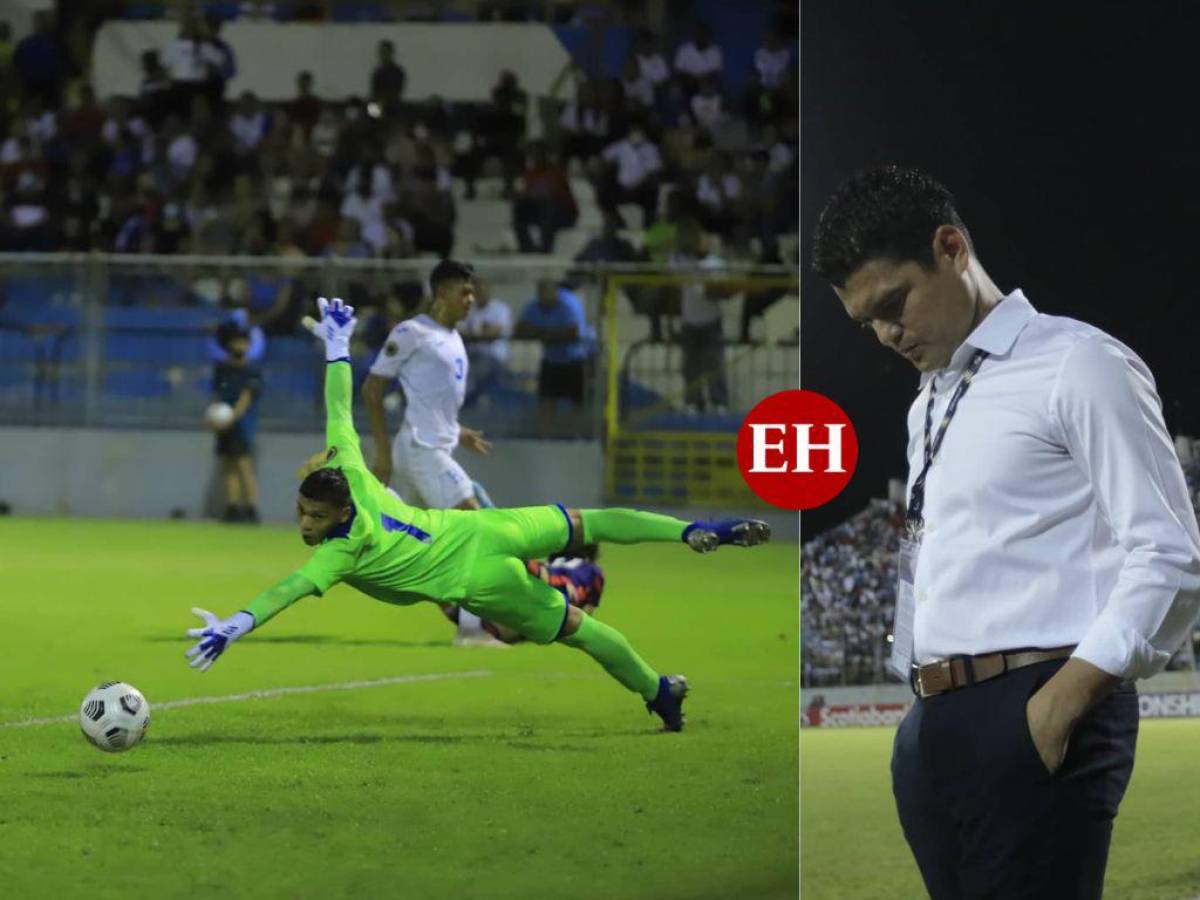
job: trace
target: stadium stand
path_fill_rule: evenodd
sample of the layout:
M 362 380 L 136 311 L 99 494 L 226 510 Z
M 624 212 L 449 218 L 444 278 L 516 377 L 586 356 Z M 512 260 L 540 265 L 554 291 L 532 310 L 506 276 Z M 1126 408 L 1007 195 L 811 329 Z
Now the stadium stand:
M 0 293 L 0 348 L 12 362 L 0 382 L 0 401 L 8 410 L 34 410 L 37 421 L 66 420 L 84 408 L 109 411 L 107 419 L 176 427 L 191 420 L 206 391 L 204 347 L 217 320 L 239 312 L 266 333 L 264 426 L 307 424 L 315 413 L 317 379 L 299 323 L 302 297 L 326 288 L 331 270 L 354 303 L 380 318 L 374 341 L 419 301 L 421 276 L 436 256 L 528 259 L 529 273 L 500 285 L 499 297 L 517 312 L 533 294 L 539 266 L 586 278 L 587 264 L 615 260 L 597 243 L 607 232 L 600 199 L 614 198 L 613 225 L 630 249 L 629 262 L 667 262 L 675 221 L 694 216 L 709 228 L 709 246 L 729 263 L 781 262 L 796 257 L 797 117 L 794 28 L 783 5 L 699 3 L 108 2 L 63 12 L 63 25 L 40 13 L 33 32 L 1 55 L 0 104 L 0 253 L 114 254 L 130 262 L 7 267 Z M 545 23 L 568 53 L 569 62 L 547 95 L 530 96 L 513 73 L 497 71 L 490 98 L 472 101 L 406 94 L 405 58 L 381 55 L 360 96 L 321 99 L 298 68 L 294 97 L 273 102 L 227 89 L 240 64 L 222 26 L 274 22 L 380 23 L 433 21 Z M 631 290 L 617 312 L 626 384 L 655 410 L 644 427 L 728 430 L 729 414 L 697 416 L 663 406 L 664 385 L 631 377 L 640 358 L 678 367 L 678 357 L 638 346 L 665 338 Z M 100 96 L 88 80 L 94 37 L 106 21 L 178 23 L 178 34 L 143 56 L 137 94 Z M 475 412 L 484 424 L 508 433 L 531 427 L 538 347 L 514 342 L 512 365 L 519 376 L 489 392 Z M 714 92 L 674 64 L 702 20 L 716 25 L 722 118 L 698 117 L 692 96 Z M 283 270 L 137 265 L 142 260 L 196 256 L 313 261 L 314 266 Z M 636 130 L 662 161 L 639 195 L 648 217 L 621 188 L 632 164 L 625 139 Z M 576 212 L 548 241 L 539 233 L 548 183 L 571 200 Z M 749 299 L 727 306 L 724 333 L 750 340 L 749 320 L 763 311 Z M 412 262 L 406 275 L 349 277 L 342 262 Z M 522 247 L 514 227 L 518 206 L 532 217 L 533 244 Z M 595 278 L 581 290 L 593 320 L 598 317 L 602 284 Z M 103 297 L 104 316 L 87 318 L 85 299 Z M 578 434 L 596 434 L 597 417 L 579 417 Z M 741 28 L 719 27 L 732 14 Z

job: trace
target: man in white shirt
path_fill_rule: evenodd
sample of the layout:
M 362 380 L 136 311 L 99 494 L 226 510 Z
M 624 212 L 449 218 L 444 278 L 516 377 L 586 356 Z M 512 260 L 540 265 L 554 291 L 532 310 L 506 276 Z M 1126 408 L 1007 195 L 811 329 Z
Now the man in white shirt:
M 446 259 L 436 265 L 429 279 L 433 298 L 431 309 L 393 327 L 362 388 L 376 450 L 371 470 L 382 483 L 389 484 L 395 475 L 395 486 L 407 502 L 431 508 L 480 509 L 470 479 L 451 455 L 459 444 L 485 455 L 492 445 L 479 432 L 458 424 L 458 413 L 464 399 L 468 362 L 463 340 L 454 327 L 466 317 L 476 299 L 474 277 L 470 265 Z M 384 395 L 393 381 L 399 381 L 406 400 L 404 422 L 393 440 L 389 441 L 383 403 Z
M 481 508 L 473 482 L 451 454 L 459 444 L 484 455 L 492 448 L 479 431 L 459 425 L 458 418 L 467 382 L 468 360 L 462 337 L 454 328 L 469 314 L 477 296 L 472 266 L 452 260 L 442 260 L 431 271 L 430 288 L 433 298 L 430 310 L 395 325 L 371 367 L 362 389 L 375 449 L 371 470 L 384 485 L 392 483 L 405 502 L 427 508 L 476 510 Z M 406 399 L 404 421 L 393 440 L 389 442 L 383 398 L 390 385 L 398 379 Z M 458 621 L 458 644 L 494 644 L 485 634 L 480 619 L 464 610 Z
M 892 762 L 893 788 L 903 829 L 932 897 L 1100 898 L 1113 821 L 1132 770 L 1139 712 L 1133 681 L 1159 671 L 1190 629 L 1200 597 L 1200 535 L 1150 372 L 1132 350 L 1098 329 L 1078 321 L 1038 313 L 1019 290 L 1004 295 L 984 270 L 948 190 L 921 172 L 884 166 L 861 173 L 837 191 L 823 212 L 814 236 L 813 268 L 831 283 L 849 314 L 921 372 L 920 390 L 909 412 L 908 538 L 902 545 L 892 666 L 908 673 L 917 699 L 897 732 Z
M 696 27 L 695 38 L 678 46 L 674 60 L 674 70 L 689 94 L 695 91 L 701 80 L 707 76 L 720 76 L 723 69 L 723 55 L 720 47 L 712 42 L 711 31 L 708 26 L 701 24 Z
M 684 286 L 680 293 L 680 343 L 682 352 L 685 406 L 688 412 L 695 414 L 710 412 L 719 415 L 728 414 L 729 396 L 725 370 L 722 301 L 731 294 L 728 289 L 698 280 Z M 668 258 L 668 268 L 674 272 L 719 270 L 724 264 L 720 258 L 706 252 L 700 223 L 693 219 L 684 219 L 676 226 L 678 251 Z
M 765 89 L 775 89 L 780 87 L 786 77 L 791 61 L 791 54 L 789 49 L 784 43 L 781 35 L 776 30 L 769 30 L 765 35 L 764 44 L 755 51 L 754 64 L 759 82 Z
M 457 328 L 468 347 L 468 376 L 464 407 L 471 407 L 479 396 L 490 388 L 503 383 L 509 351 L 509 341 L 513 328 L 513 312 L 506 302 L 493 294 L 490 282 L 476 277 L 476 302 Z
M 234 152 L 240 157 L 256 154 L 269 129 L 269 120 L 257 97 L 250 91 L 244 91 L 240 97 L 237 109 L 231 118 L 229 127 L 234 140 Z
M 639 31 L 636 37 L 634 57 L 636 61 L 640 75 L 651 82 L 656 90 L 667 82 L 670 77 L 670 70 L 667 61 L 658 47 L 656 38 L 652 32 L 643 29 Z
M 164 47 L 160 55 L 161 61 L 172 82 L 172 109 L 177 114 L 189 117 L 194 98 L 203 94 L 211 72 L 220 70 L 226 62 L 220 50 L 210 41 L 207 26 L 203 20 L 193 14 L 189 14 L 181 21 L 179 34 Z
M 623 203 L 636 203 L 641 207 L 643 214 L 643 228 L 649 227 L 657 211 L 659 173 L 662 169 L 662 158 L 658 147 L 648 140 L 642 128 L 635 124 L 626 137 L 609 145 L 602 153 L 602 160 L 607 166 L 596 185 L 597 204 L 604 210 L 618 217 L 617 206 Z

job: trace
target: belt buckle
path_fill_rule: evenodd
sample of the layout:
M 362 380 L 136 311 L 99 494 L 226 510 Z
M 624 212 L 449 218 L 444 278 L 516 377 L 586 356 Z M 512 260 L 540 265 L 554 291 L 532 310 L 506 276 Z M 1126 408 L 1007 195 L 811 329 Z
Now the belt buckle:
M 945 659 L 921 668 L 928 668 L 928 666 L 937 666 L 933 671 L 944 678 L 944 684 L 933 688 L 926 692 L 925 682 L 919 669 L 916 678 L 920 696 L 924 698 L 944 692 L 953 687 L 953 678 L 950 659 Z

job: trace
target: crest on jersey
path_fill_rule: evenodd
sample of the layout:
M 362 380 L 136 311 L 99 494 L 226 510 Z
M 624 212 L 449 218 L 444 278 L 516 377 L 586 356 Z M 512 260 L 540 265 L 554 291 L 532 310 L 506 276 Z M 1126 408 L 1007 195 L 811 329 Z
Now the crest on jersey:
M 398 345 L 393 341 L 388 341 L 384 348 L 384 354 L 387 356 L 394 356 L 398 351 Z
M 326 455 L 325 461 L 327 463 L 331 461 L 336 457 L 337 453 L 337 447 L 330 447 Z

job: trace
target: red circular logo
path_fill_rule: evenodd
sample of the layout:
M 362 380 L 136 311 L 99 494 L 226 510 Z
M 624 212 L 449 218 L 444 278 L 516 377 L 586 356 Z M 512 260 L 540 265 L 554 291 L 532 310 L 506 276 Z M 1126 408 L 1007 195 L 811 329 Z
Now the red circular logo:
M 788 390 L 771 395 L 755 406 L 740 427 L 737 444 L 738 463 L 743 479 L 759 498 L 777 507 L 794 510 L 812 509 L 830 501 L 844 489 L 854 472 L 858 457 L 857 437 L 850 419 L 838 405 L 822 394 L 805 390 Z

